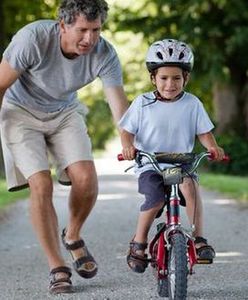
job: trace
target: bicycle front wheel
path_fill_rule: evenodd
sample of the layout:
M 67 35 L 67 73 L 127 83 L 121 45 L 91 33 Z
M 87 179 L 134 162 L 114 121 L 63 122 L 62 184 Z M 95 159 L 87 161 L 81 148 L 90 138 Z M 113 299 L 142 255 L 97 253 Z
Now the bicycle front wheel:
M 168 258 L 168 282 L 169 300 L 182 300 L 186 299 L 187 295 L 187 277 L 188 273 L 187 252 L 187 245 L 186 238 L 181 232 L 175 232 L 170 238 L 170 246 Z
M 168 287 L 168 278 L 160 278 L 162 279 L 158 279 L 157 286 L 158 295 L 161 297 L 167 297 L 169 296 Z

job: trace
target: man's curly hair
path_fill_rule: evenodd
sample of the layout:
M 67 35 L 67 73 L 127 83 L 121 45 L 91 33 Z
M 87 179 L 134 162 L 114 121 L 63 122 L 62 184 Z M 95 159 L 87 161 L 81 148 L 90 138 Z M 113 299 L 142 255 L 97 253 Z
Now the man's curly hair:
M 63 0 L 60 5 L 59 8 L 58 13 L 58 17 L 59 21 L 64 20 L 65 24 L 70 24 L 74 23 L 77 16 L 82 15 L 86 17 L 87 21 L 93 21 L 97 19 L 99 17 L 101 18 L 101 22 L 104 23 L 107 17 L 108 9 L 108 5 L 106 1 L 104 0 Z

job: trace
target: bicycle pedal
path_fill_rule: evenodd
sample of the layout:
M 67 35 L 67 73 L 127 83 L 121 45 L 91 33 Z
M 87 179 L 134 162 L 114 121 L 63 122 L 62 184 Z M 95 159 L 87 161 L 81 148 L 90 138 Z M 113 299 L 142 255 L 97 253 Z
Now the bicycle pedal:
M 213 259 L 197 259 L 197 264 L 212 264 L 213 263 Z

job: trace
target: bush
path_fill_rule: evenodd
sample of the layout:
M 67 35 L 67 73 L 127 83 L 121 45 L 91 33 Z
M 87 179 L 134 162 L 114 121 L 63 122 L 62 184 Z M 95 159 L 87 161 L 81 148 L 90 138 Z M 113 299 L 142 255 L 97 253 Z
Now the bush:
M 230 157 L 230 161 L 227 163 L 209 163 L 205 166 L 209 171 L 217 173 L 237 175 L 248 175 L 248 142 L 243 138 L 239 136 L 222 135 L 216 138 L 219 144 L 225 151 Z

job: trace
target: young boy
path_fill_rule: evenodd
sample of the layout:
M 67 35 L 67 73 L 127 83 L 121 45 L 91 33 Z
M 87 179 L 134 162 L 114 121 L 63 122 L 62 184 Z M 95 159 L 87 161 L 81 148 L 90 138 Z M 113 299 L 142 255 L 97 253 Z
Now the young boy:
M 171 39 L 154 42 L 150 47 L 147 54 L 146 63 L 147 68 L 150 73 L 151 80 L 155 87 L 155 91 L 146 93 L 139 96 L 134 100 L 128 110 L 122 118 L 119 124 L 123 130 L 121 137 L 124 159 L 130 160 L 135 158 L 135 148 L 149 152 L 192 152 L 196 136 L 204 147 L 213 153 L 216 160 L 222 160 L 224 153 L 223 149 L 218 146 L 211 131 L 214 127 L 200 100 L 195 96 L 183 90 L 189 79 L 189 74 L 192 69 L 194 57 L 191 48 L 183 42 Z M 163 184 L 163 178 L 155 172 L 150 165 L 135 170 L 138 176 L 139 192 L 145 195 L 145 200 L 141 207 L 136 230 L 134 237 L 130 243 L 130 247 L 126 262 L 132 270 L 139 273 L 143 273 L 147 267 L 146 254 L 148 232 L 156 216 L 164 205 L 165 194 Z M 203 211 L 198 182 L 185 178 L 179 188 L 186 201 L 186 210 L 190 223 L 195 225 L 194 237 L 198 257 L 202 259 L 212 259 L 216 256 L 214 250 L 203 236 Z

